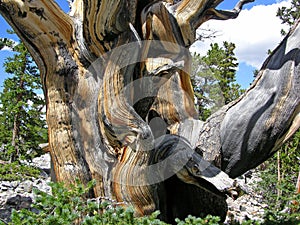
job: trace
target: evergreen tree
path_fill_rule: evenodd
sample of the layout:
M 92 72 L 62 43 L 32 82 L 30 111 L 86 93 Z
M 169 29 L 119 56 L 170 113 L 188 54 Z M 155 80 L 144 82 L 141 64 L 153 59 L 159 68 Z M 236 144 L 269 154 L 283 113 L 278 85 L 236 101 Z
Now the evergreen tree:
M 290 7 L 283 7 L 279 8 L 277 12 L 277 16 L 281 19 L 282 23 L 287 25 L 291 28 L 294 23 L 300 18 L 300 0 L 292 0 L 291 5 Z M 287 32 L 286 31 L 282 29 L 281 32 L 282 35 L 286 35 Z
M 0 156 L 1 160 L 17 161 L 25 157 L 28 158 L 33 157 L 32 152 L 38 152 L 39 148 L 39 144 L 47 141 L 47 134 L 45 118 L 43 110 L 45 106 L 45 102 L 39 93 L 41 89 L 41 84 L 38 70 L 25 46 L 22 43 L 16 44 L 6 39 L 1 39 L 0 42 L 2 48 L 5 46 L 10 47 L 15 53 L 13 56 L 6 59 L 4 64 L 5 70 L 11 76 L 4 81 L 2 94 L 0 92 L 0 145 L 2 145 L 2 152 Z
M 290 140 L 284 145 L 281 148 L 272 158 L 265 163 L 267 165 L 267 169 L 261 172 L 262 181 L 260 182 L 258 187 L 263 195 L 266 202 L 269 206 L 271 216 L 277 218 L 291 218 L 295 217 L 299 219 L 300 207 L 300 194 L 295 186 L 296 186 L 300 170 L 300 130 L 298 130 Z M 290 7 L 283 7 L 278 9 L 277 16 L 281 19 L 283 24 L 287 24 L 291 28 L 295 21 L 300 18 L 300 0 L 293 0 Z M 280 32 L 284 35 L 287 33 L 283 30 Z
M 7 38 L 0 38 L 0 50 L 1 50 L 5 47 L 7 46 L 8 47 L 13 45 L 13 42 Z
M 265 162 L 266 168 L 264 171 L 261 171 L 261 176 L 262 180 L 258 184 L 258 189 L 263 196 L 264 201 L 268 204 L 268 214 L 276 219 L 282 218 L 286 219 L 295 218 L 299 219 L 300 207 L 300 195 L 297 191 L 295 187 L 297 182 L 298 174 L 300 170 L 300 166 L 299 162 L 300 158 L 300 132 L 298 131 L 272 158 Z
M 201 57 L 199 54 L 194 54 L 192 68 L 192 80 L 197 101 L 197 105 L 201 120 L 204 120 L 213 112 L 225 104 L 227 104 L 241 95 L 243 92 L 240 85 L 236 83 L 236 70 L 238 66 L 237 60 L 234 53 L 235 45 L 234 43 L 224 42 L 221 48 L 217 43 L 211 44 L 206 56 Z
M 224 104 L 221 97 L 221 101 L 218 101 L 219 98 L 215 98 L 214 93 L 220 93 L 220 89 L 218 85 L 216 77 L 213 74 L 208 65 L 204 62 L 199 54 L 194 53 L 193 57 L 191 78 L 194 89 L 195 97 L 196 102 L 195 103 L 198 113 L 199 111 L 199 116 L 201 120 L 206 120 L 211 114 L 213 109 L 219 107 L 218 103 Z

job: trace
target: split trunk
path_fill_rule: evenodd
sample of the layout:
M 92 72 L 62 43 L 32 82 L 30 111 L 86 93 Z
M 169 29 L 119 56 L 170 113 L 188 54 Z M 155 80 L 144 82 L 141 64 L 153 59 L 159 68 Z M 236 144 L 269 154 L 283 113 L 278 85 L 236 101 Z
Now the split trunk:
M 144 215 L 160 209 L 162 219 L 171 222 L 177 217 L 182 218 L 189 214 L 200 215 L 208 213 L 225 217 L 227 208 L 225 194 L 236 195 L 239 191 L 233 179 L 250 169 L 255 167 L 272 155 L 299 127 L 300 59 L 300 28 L 299 21 L 263 65 L 256 80 L 246 93 L 237 100 L 225 106 L 215 113 L 205 122 L 199 121 L 194 106 L 194 97 L 189 75 L 190 69 L 190 57 L 188 49 L 195 40 L 196 29 L 208 19 L 231 19 L 236 17 L 244 4 L 253 0 L 241 0 L 231 12 L 214 9 L 222 0 L 184 0 L 180 1 L 124 0 L 73 0 L 69 14 L 64 13 L 53 0 L 0 0 L 0 12 L 13 28 L 28 48 L 39 67 L 47 104 L 47 121 L 49 129 L 49 144 L 57 181 L 72 183 L 77 179 L 84 183 L 92 179 L 98 181 L 90 196 L 105 196 L 121 202 L 126 202 L 134 207 L 137 215 Z

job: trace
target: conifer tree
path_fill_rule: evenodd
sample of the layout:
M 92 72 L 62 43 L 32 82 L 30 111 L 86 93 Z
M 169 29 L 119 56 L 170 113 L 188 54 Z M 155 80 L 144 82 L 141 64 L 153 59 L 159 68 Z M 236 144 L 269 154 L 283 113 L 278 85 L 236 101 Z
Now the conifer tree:
M 194 108 L 194 96 L 190 78 L 190 57 L 187 50 L 196 40 L 196 31 L 202 24 L 211 19 L 226 20 L 236 18 L 244 5 L 254 0 L 240 0 L 232 10 L 222 10 L 218 8 L 220 0 L 192 0 L 172 1 L 140 0 L 100 1 L 86 0 L 70 1 L 70 14 L 65 13 L 54 0 L 23 1 L 17 0 L 1 0 L 0 13 L 12 26 L 34 57 L 39 67 L 47 104 L 47 123 L 49 127 L 49 147 L 57 181 L 62 181 L 69 185 L 75 183 L 76 179 L 85 184 L 95 178 L 96 184 L 88 196 L 97 197 L 102 196 L 115 199 L 120 202 L 129 202 L 139 216 L 150 214 L 157 210 L 161 210 L 161 218 L 171 223 L 177 218 L 183 218 L 190 214 L 195 215 L 215 214 L 225 219 L 227 208 L 224 196 L 226 191 L 238 192 L 233 179 L 269 158 L 298 127 L 299 91 L 299 48 L 300 24 L 284 39 L 263 65 L 258 82 L 235 104 L 228 104 L 221 108 L 204 123 L 196 118 L 197 114 Z M 168 127 L 157 136 L 152 124 L 153 114 Z M 169 166 L 165 169 L 153 170 L 153 166 L 159 163 Z M 286 54 L 285 49 L 291 50 L 294 54 Z M 170 181 L 165 174 L 170 170 Z M 176 160 L 166 160 L 175 155 Z M 179 161 L 184 163 L 182 168 L 178 165 Z M 269 91 L 271 85 L 276 91 Z
M 259 188 L 263 195 L 265 200 L 273 211 L 278 217 L 298 217 L 299 220 L 300 205 L 299 203 L 300 197 L 297 186 L 298 176 L 300 169 L 299 161 L 300 159 L 300 130 L 298 130 L 282 148 L 270 159 L 265 163 L 268 165 L 267 170 L 261 172 L 262 181 L 259 184 Z M 281 19 L 282 23 L 287 25 L 290 29 L 298 18 L 300 18 L 300 0 L 292 0 L 290 7 L 282 7 L 278 9 L 277 16 Z M 279 212 L 282 210 L 289 213 L 283 215 Z M 281 30 L 282 35 L 286 34 L 286 30 Z
M 7 39 L 1 39 L 1 48 L 6 46 L 12 49 L 14 53 L 13 57 L 8 57 L 5 61 L 4 65 L 6 73 L 12 75 L 4 81 L 3 90 L 0 94 L 0 142 L 4 150 L 1 155 L 1 160 L 8 160 L 11 162 L 17 161 L 25 157 L 27 158 L 34 156 L 33 152 L 37 153 L 39 149 L 38 145 L 47 141 L 47 134 L 44 109 L 45 103 L 41 91 L 41 85 L 38 68 L 33 62 L 31 57 L 28 51 L 22 43 L 16 44 Z
M 298 0 L 292 0 L 291 5 L 290 7 L 283 7 L 279 8 L 277 12 L 277 16 L 281 19 L 282 23 L 288 25 L 290 28 L 300 17 L 300 1 Z M 282 28 L 281 33 L 282 35 L 286 35 L 286 31 L 283 29 Z
M 217 43 L 211 44 L 210 48 L 205 56 L 202 57 L 198 54 L 194 54 L 193 58 L 192 73 L 192 80 L 197 101 L 197 105 L 201 120 L 204 120 L 213 112 L 222 106 L 234 100 L 242 94 L 243 92 L 240 85 L 236 83 L 236 71 L 238 66 L 237 59 L 234 52 L 235 44 L 230 42 L 225 41 L 221 47 Z

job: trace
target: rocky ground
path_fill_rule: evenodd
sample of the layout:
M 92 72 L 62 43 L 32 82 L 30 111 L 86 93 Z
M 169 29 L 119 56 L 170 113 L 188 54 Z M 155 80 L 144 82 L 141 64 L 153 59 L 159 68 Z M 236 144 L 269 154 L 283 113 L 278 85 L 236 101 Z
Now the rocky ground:
M 228 224 L 230 220 L 235 220 L 241 222 L 248 219 L 262 221 L 262 217 L 264 213 L 264 210 L 269 206 L 263 202 L 263 197 L 258 194 L 258 193 L 254 191 L 255 187 L 255 183 L 259 181 L 260 179 L 258 176 L 257 172 L 254 170 L 248 172 L 242 176 L 237 179 L 239 184 L 240 184 L 246 188 L 246 193 L 234 201 L 232 198 L 227 198 L 228 207 L 229 209 L 227 215 L 226 221 Z
M 0 181 L 0 221 L 6 222 L 9 220 L 12 209 L 17 209 L 17 210 L 25 208 L 29 208 L 35 198 L 33 190 L 35 188 L 48 193 L 51 193 L 51 189 L 48 184 L 50 181 L 50 154 L 46 154 L 32 160 L 34 161 L 31 164 L 41 169 L 41 176 L 37 179 L 33 178 L 29 180 L 19 181 L 11 181 L 13 182 L 5 181 Z
M 14 181 L 10 182 L 6 181 L 0 181 L 0 220 L 7 221 L 10 216 L 12 209 L 30 208 L 31 203 L 34 201 L 35 197 L 33 191 L 34 187 L 47 193 L 51 193 L 51 189 L 48 184 L 50 181 L 50 157 L 48 153 L 42 156 L 34 159 L 32 163 L 35 167 L 36 166 L 41 169 L 41 177 L 37 179 L 33 179 L 22 181 Z M 246 219 L 260 220 L 265 209 L 267 205 L 262 203 L 262 197 L 256 194 L 253 189 L 253 183 L 259 180 L 259 179 L 256 173 L 252 171 L 242 176 L 237 181 L 247 189 L 247 193 L 240 197 L 234 201 L 230 198 L 227 199 L 229 209 L 227 218 L 226 223 L 233 219 L 241 222 Z

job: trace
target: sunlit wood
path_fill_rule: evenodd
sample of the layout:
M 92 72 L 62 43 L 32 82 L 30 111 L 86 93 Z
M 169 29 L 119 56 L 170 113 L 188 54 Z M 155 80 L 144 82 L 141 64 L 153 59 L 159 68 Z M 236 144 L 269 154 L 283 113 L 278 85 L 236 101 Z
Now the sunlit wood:
M 264 64 L 256 80 L 247 92 L 236 101 L 225 106 L 211 116 L 205 123 L 198 120 L 194 105 L 194 95 L 189 75 L 190 69 L 190 57 L 188 49 L 195 41 L 196 28 L 211 18 L 222 20 L 236 18 L 244 5 L 253 0 L 240 0 L 232 11 L 215 10 L 221 0 L 184 0 L 180 1 L 128 0 L 103 1 L 85 0 L 72 1 L 70 14 L 65 14 L 53 0 L 0 0 L 0 13 L 13 28 L 28 48 L 39 67 L 47 104 L 47 121 L 49 129 L 49 145 L 57 181 L 72 183 L 77 179 L 84 183 L 92 179 L 98 181 L 90 196 L 104 196 L 133 205 L 137 215 L 145 215 L 157 210 L 161 210 L 161 218 L 171 223 L 175 217 L 182 218 L 189 214 L 198 215 L 202 213 L 226 216 L 226 193 L 235 198 L 239 191 L 233 178 L 258 165 L 269 157 L 299 128 L 300 58 L 299 48 L 300 32 L 299 21 Z M 151 41 L 160 41 L 158 45 Z

